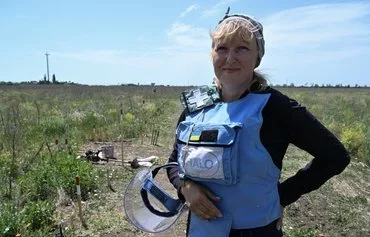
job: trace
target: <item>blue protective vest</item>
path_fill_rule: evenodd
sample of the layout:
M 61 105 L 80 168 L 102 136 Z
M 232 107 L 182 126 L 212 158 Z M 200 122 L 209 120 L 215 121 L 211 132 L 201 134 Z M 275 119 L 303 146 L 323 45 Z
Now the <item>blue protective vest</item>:
M 269 94 L 249 94 L 239 100 L 229 103 L 218 103 L 215 105 L 192 113 L 187 116 L 184 123 L 195 122 L 193 123 L 228 124 L 241 124 L 242 128 L 238 132 L 236 143 L 237 149 L 237 171 L 236 176 L 231 178 L 236 182 L 223 184 L 207 179 L 197 181 L 210 189 L 213 193 L 222 199 L 215 203 L 223 215 L 223 217 L 209 221 L 201 220 L 192 213 L 189 225 L 189 237 L 196 237 L 204 236 L 223 237 L 228 236 L 230 229 L 244 229 L 264 226 L 281 217 L 279 194 L 278 193 L 278 184 L 280 176 L 280 171 L 273 162 L 272 158 L 261 142 L 260 137 L 260 129 L 263 122 L 262 111 L 270 96 Z M 179 140 L 179 129 L 178 132 L 177 130 Z M 178 147 L 184 146 L 180 144 Z

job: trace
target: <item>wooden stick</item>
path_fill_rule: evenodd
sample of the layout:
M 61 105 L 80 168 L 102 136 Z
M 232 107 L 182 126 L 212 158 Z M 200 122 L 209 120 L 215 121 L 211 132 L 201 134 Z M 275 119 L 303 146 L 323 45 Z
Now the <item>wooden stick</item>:
M 155 141 L 155 145 L 159 144 L 158 143 L 159 131 L 159 128 L 156 132 Z
M 124 140 L 123 142 L 123 137 L 121 137 L 122 141 L 121 142 L 121 153 L 122 167 L 124 166 L 124 158 L 123 153 L 124 147 L 123 149 L 123 144 Z
M 77 174 L 76 179 L 77 198 L 79 211 L 79 215 L 82 225 L 85 229 L 87 229 L 87 225 L 83 217 L 82 207 L 81 200 L 81 193 L 80 182 L 80 178 Z

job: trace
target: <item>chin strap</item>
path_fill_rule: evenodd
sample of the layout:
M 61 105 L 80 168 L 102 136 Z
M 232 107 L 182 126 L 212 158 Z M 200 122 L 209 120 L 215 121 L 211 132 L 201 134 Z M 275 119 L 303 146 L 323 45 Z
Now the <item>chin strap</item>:
M 169 168 L 178 167 L 178 165 L 175 161 L 155 168 L 152 172 L 152 177 L 148 176 L 145 180 L 142 186 L 140 193 L 145 206 L 154 214 L 158 216 L 165 217 L 171 217 L 178 214 L 178 213 L 184 205 L 180 199 L 175 199 L 173 198 L 155 183 L 154 178 L 156 176 L 160 169 L 164 168 L 165 169 Z M 148 192 L 159 201 L 170 211 L 166 212 L 162 212 L 155 209 L 151 204 L 148 197 Z

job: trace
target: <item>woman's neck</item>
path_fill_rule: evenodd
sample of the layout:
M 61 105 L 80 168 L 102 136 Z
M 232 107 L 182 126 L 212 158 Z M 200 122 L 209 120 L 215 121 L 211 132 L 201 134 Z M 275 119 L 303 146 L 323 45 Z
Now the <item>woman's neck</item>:
M 241 97 L 245 92 L 249 90 L 251 82 L 247 82 L 241 85 L 222 85 L 222 100 L 225 102 L 232 102 L 237 100 L 241 98 Z

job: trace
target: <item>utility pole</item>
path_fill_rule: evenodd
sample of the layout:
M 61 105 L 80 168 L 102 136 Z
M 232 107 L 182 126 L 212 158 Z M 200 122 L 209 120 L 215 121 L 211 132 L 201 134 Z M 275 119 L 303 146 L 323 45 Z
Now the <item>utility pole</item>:
M 48 82 L 50 82 L 49 77 L 49 64 L 48 57 L 50 54 L 46 51 L 45 55 L 46 55 L 47 70 L 47 78 Z

